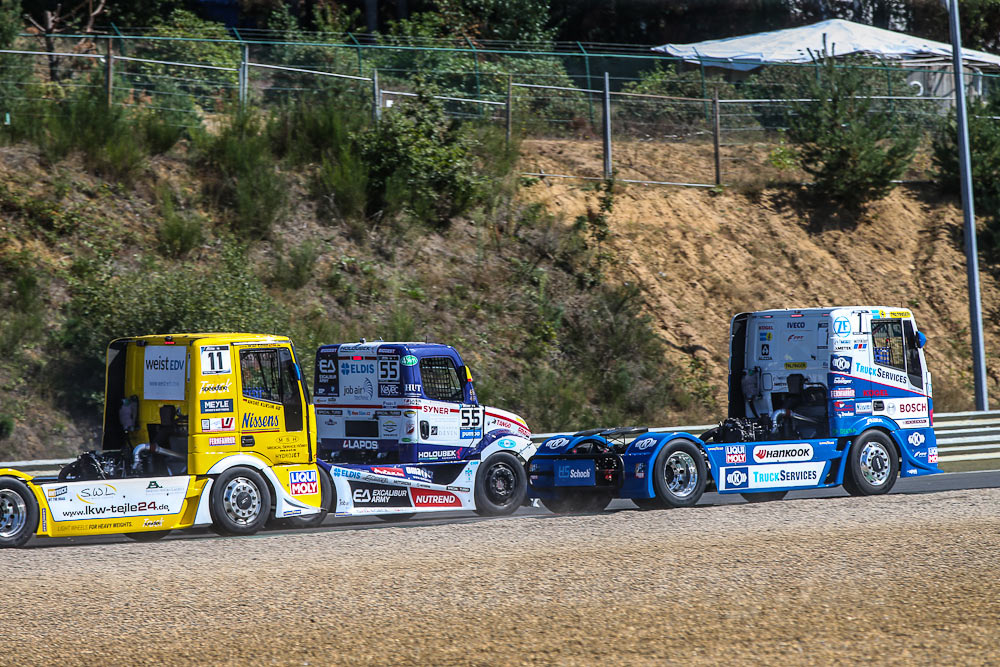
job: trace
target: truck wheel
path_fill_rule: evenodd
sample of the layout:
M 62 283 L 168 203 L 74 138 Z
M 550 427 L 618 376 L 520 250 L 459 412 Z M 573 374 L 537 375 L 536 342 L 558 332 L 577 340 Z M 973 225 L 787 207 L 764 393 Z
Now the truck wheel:
M 748 503 L 758 503 L 782 500 L 786 495 L 788 491 L 777 491 L 773 492 L 744 493 L 740 494 Z
M 498 516 L 511 514 L 523 503 L 527 490 L 527 478 L 523 464 L 517 457 L 507 452 L 497 452 L 486 459 L 479 467 L 476 477 L 475 499 L 476 513 L 482 516 Z
M 704 456 L 695 444 L 687 440 L 676 440 L 669 443 L 660 451 L 653 466 L 654 488 L 658 499 L 668 507 L 689 507 L 696 504 L 704 492 L 707 474 Z
M 168 529 L 169 530 L 135 532 L 131 533 L 124 533 L 125 537 L 134 541 L 142 543 L 154 542 L 164 538 L 172 531 Z
M 234 467 L 224 472 L 216 479 L 211 492 L 210 507 L 214 530 L 223 535 L 248 535 L 256 533 L 268 520 L 272 504 L 270 491 L 263 477 L 255 470 L 245 467 Z
M 578 491 L 569 491 L 552 498 L 539 498 L 541 504 L 554 514 L 597 513 L 604 510 L 610 502 L 612 498 L 611 494 L 602 492 Z
M 290 517 L 286 520 L 288 526 L 295 528 L 312 528 L 321 525 L 327 517 L 330 508 L 335 506 L 336 501 L 334 488 L 327 472 L 323 469 L 319 468 L 318 473 L 321 495 L 321 510 L 318 514 L 314 514 L 302 516 Z
M 848 463 L 852 486 L 858 492 L 851 495 L 868 496 L 886 494 L 893 486 L 897 478 L 899 465 L 894 445 L 887 435 L 879 431 L 868 431 L 860 435 L 855 441 L 850 450 Z
M 0 478 L 0 548 L 20 547 L 34 534 L 38 527 L 39 509 L 36 498 L 27 485 L 18 479 L 10 478 Z

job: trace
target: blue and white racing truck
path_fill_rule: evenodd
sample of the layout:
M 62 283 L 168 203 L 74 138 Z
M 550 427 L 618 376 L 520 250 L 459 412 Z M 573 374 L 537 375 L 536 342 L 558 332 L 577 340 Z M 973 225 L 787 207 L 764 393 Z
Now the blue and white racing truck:
M 780 499 L 790 490 L 842 486 L 852 495 L 887 494 L 899 475 L 910 477 L 939 472 L 933 417 L 931 376 L 926 367 L 923 349 L 926 340 L 907 308 L 837 307 L 794 310 L 772 310 L 738 314 L 731 321 L 728 418 L 699 437 L 686 433 L 655 433 L 642 429 L 606 429 L 554 436 L 543 442 L 528 463 L 530 494 L 554 512 L 599 511 L 614 497 L 630 498 L 641 508 L 692 506 L 706 489 L 742 494 L 749 502 Z
M 525 421 L 513 413 L 479 404 L 468 367 L 453 347 L 439 343 L 362 342 L 321 346 L 316 354 L 314 399 L 317 422 L 319 465 L 328 473 L 332 494 L 329 510 L 338 516 L 374 515 L 387 520 L 401 520 L 422 512 L 449 510 L 473 510 L 484 515 L 507 515 L 523 504 L 527 492 L 526 463 L 536 449 Z

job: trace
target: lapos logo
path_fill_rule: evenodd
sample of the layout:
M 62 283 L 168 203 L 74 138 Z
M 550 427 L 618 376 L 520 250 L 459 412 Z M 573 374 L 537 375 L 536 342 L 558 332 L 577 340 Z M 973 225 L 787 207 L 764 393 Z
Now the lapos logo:
M 655 445 L 657 441 L 656 438 L 648 437 L 637 441 L 633 443 L 632 447 L 637 450 L 641 451 L 649 448 Z
M 753 454 L 754 460 L 759 463 L 775 462 L 780 461 L 810 461 L 813 457 L 813 447 L 805 442 L 800 444 L 784 445 L 763 445 L 754 447 Z
M 907 438 L 907 442 L 914 447 L 918 447 L 924 444 L 925 438 L 923 434 L 918 432 L 914 432 Z
M 731 488 L 736 488 L 742 486 L 747 482 L 748 478 L 747 474 L 741 469 L 736 469 L 727 473 L 726 478 L 727 486 Z

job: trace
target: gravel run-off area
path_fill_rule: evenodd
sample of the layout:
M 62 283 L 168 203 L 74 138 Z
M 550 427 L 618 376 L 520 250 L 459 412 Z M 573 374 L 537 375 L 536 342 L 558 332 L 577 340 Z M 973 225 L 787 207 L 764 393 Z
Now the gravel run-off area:
M 36 540 L 26 549 L 0 552 L 2 619 L 0 626 L 0 664 L 481 664 L 551 663 L 702 664 L 997 664 L 1000 660 L 1000 488 L 884 497 L 809 499 L 657 511 L 621 511 L 577 517 L 529 516 L 441 525 L 385 525 L 376 528 L 333 530 L 334 518 L 318 530 L 240 538 L 194 537 L 141 545 L 112 538 L 101 544 L 63 545 Z

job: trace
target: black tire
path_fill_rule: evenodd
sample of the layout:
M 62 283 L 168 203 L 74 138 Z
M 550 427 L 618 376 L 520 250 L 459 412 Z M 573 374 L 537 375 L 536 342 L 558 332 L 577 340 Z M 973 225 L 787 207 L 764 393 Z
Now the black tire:
M 125 533 L 125 537 L 137 542 L 144 543 L 159 541 L 168 535 L 172 530 L 161 530 L 159 531 L 148 531 Z
M 37 530 L 39 517 L 39 506 L 34 495 L 25 483 L 15 478 L 6 477 L 0 479 L 0 548 L 15 548 L 24 545 Z
M 610 493 L 598 491 L 580 491 L 563 491 L 556 497 L 539 499 L 542 505 L 555 514 L 597 513 L 603 511 L 611 501 L 612 497 Z
M 417 513 L 391 513 L 389 514 L 381 514 L 375 515 L 377 518 L 388 523 L 394 523 L 403 522 L 413 518 Z
M 699 501 L 705 489 L 707 478 L 707 470 L 704 457 L 699 447 L 689 440 L 675 440 L 670 442 L 659 452 L 653 466 L 653 486 L 658 499 L 667 507 L 691 507 Z
M 896 449 L 890 437 L 881 431 L 867 431 L 857 437 L 851 447 L 848 457 L 848 471 L 851 476 L 851 485 L 856 492 L 851 495 L 870 496 L 888 493 L 895 484 L 899 470 L 899 463 Z
M 663 509 L 666 507 L 659 498 L 653 497 L 655 498 L 632 498 L 632 500 L 641 510 L 648 510 Z
M 290 517 L 285 520 L 289 527 L 298 528 L 312 528 L 320 526 L 325 520 L 331 507 L 334 507 L 336 503 L 335 490 L 329 475 L 323 468 L 319 467 L 318 473 L 321 495 L 321 510 L 318 514 L 314 514 L 302 516 Z
M 842 486 L 847 493 L 852 496 L 860 496 L 862 495 L 855 484 L 854 484 L 850 466 L 848 465 L 845 470 Z
M 238 466 L 227 470 L 216 478 L 211 491 L 210 508 L 214 530 L 223 535 L 252 535 L 262 528 L 269 518 L 272 505 L 271 492 L 264 478 L 256 471 L 247 467 Z
M 512 514 L 523 502 L 527 492 L 527 476 L 522 462 L 510 452 L 497 452 L 488 457 L 479 467 L 476 477 L 475 499 L 476 513 L 482 516 L 500 516 Z
M 758 503 L 782 500 L 786 495 L 788 491 L 775 491 L 773 492 L 743 493 L 739 494 L 749 503 Z

